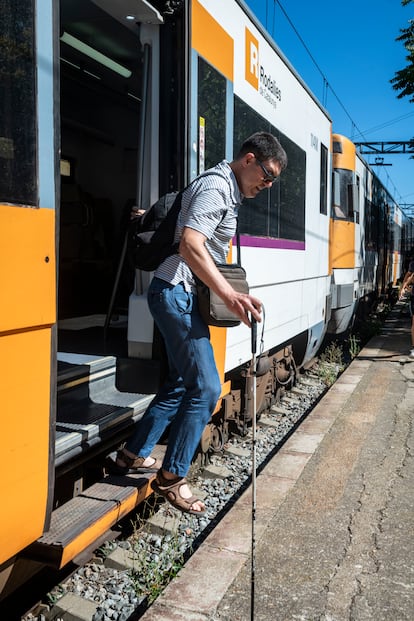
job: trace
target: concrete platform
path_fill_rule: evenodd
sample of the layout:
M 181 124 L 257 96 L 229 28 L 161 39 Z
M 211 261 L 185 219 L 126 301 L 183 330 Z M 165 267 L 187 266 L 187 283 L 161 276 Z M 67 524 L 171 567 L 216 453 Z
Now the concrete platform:
M 414 465 L 413 461 L 414 363 L 407 356 L 410 349 L 410 320 L 397 304 L 385 325 L 381 335 L 372 339 L 293 435 L 257 478 L 257 495 L 254 606 L 251 597 L 251 498 L 249 489 L 189 560 L 176 578 L 140 619 L 147 621 L 309 621 L 414 621 Z

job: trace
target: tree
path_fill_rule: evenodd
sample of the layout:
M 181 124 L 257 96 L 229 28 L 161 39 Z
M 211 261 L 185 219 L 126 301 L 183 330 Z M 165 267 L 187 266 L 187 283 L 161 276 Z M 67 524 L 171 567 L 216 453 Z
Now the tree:
M 396 39 L 396 41 L 401 41 L 408 53 L 406 57 L 408 64 L 404 69 L 400 69 L 390 81 L 395 90 L 399 91 L 397 98 L 410 97 L 409 101 L 414 103 L 414 19 L 408 19 L 409 25 L 407 28 L 400 29 L 401 34 Z M 402 5 L 407 5 L 414 0 L 402 0 Z

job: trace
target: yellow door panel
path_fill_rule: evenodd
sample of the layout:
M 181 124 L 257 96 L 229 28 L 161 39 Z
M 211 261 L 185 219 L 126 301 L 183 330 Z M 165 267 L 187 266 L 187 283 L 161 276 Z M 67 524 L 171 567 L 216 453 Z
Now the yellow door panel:
M 55 210 L 0 205 L 0 275 L 2 302 L 0 306 L 0 333 L 35 326 L 50 325 L 55 322 L 56 309 L 55 239 Z
M 330 274 L 334 268 L 354 268 L 356 264 L 355 249 L 355 223 L 344 220 L 331 220 L 330 225 Z
M 5 561 L 41 535 L 44 527 L 48 487 L 50 416 L 51 331 L 48 327 L 40 330 L 36 330 L 0 336 L 0 376 L 2 385 L 1 390 L 1 432 L 2 444 L 0 453 L 1 491 L 3 502 L 1 514 L 0 539 L 0 563 Z

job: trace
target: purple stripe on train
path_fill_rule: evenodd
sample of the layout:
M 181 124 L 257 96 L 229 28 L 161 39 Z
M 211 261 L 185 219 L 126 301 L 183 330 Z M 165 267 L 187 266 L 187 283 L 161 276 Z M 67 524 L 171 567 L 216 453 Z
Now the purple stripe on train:
M 305 242 L 284 239 L 266 238 L 262 237 L 244 236 L 240 236 L 240 245 L 245 247 L 268 248 L 288 249 L 301 250 L 305 250 Z M 236 247 L 237 243 L 236 238 L 233 238 L 233 247 Z

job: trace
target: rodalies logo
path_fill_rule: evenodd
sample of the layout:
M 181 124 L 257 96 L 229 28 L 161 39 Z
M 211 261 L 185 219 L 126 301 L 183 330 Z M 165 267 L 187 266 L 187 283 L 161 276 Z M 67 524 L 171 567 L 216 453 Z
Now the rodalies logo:
M 259 43 L 246 26 L 245 31 L 245 79 L 275 108 L 277 107 L 277 101 L 281 102 L 282 96 L 281 91 L 276 82 L 260 63 L 259 48 Z

